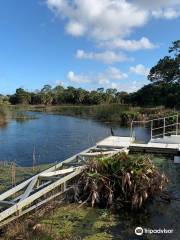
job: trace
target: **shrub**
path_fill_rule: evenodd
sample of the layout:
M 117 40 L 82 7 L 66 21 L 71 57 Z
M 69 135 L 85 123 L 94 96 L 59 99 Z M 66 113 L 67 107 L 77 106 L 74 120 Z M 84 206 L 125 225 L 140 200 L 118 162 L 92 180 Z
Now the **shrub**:
M 83 201 L 91 203 L 92 206 L 96 205 L 105 207 L 114 205 L 121 206 L 130 206 L 133 208 L 141 208 L 148 198 L 152 197 L 157 194 L 161 193 L 165 187 L 168 181 L 167 177 L 164 174 L 160 173 L 153 163 L 149 156 L 130 155 L 128 156 L 124 153 L 120 154 L 107 158 L 100 157 L 102 158 L 94 159 L 89 161 L 86 168 L 82 174 L 79 180 L 78 185 L 79 199 Z

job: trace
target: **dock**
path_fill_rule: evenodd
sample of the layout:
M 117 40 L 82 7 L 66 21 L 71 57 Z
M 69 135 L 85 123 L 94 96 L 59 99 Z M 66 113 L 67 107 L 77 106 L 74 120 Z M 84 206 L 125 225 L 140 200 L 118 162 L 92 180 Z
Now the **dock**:
M 180 154 L 180 144 L 161 143 L 156 143 L 150 142 L 146 144 L 138 143 L 134 143 L 130 144 L 129 149 L 130 152 L 135 153 L 141 152 L 142 153 L 166 154 L 170 154 L 179 156 Z
M 97 143 L 97 147 L 101 148 L 102 147 L 120 149 L 124 148 L 128 150 L 132 153 L 138 153 L 136 152 L 147 153 L 152 153 L 167 154 L 180 155 L 180 136 L 178 137 L 175 135 L 171 135 L 171 136 L 154 140 L 151 140 L 147 143 L 137 143 L 134 138 L 128 137 L 126 137 L 110 136 Z

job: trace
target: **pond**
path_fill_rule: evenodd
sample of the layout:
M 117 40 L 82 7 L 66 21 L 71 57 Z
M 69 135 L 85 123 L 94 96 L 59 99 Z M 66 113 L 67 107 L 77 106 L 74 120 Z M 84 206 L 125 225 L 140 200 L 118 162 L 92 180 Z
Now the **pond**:
M 89 147 L 94 146 L 96 142 L 111 134 L 111 126 L 116 135 L 129 136 L 130 132 L 129 128 L 125 128 L 115 125 L 106 124 L 87 119 L 82 119 L 73 117 L 57 115 L 53 114 L 41 113 L 26 112 L 24 119 L 22 116 L 10 119 L 8 123 L 0 129 L 0 161 L 15 161 L 18 165 L 25 166 L 32 166 L 33 156 L 34 155 L 36 160 L 36 164 L 40 164 L 51 163 L 63 160 Z M 149 136 L 148 130 L 137 126 L 136 132 L 137 139 L 146 140 Z

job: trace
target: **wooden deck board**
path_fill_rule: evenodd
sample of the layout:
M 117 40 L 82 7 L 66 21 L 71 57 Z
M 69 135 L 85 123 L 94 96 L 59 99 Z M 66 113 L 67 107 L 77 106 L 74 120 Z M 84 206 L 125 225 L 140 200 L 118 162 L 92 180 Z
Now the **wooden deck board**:
M 132 139 L 133 138 L 127 137 L 111 136 L 108 137 L 101 141 L 97 143 L 97 147 L 101 147 L 102 149 L 102 147 L 113 148 L 119 149 L 120 148 L 129 147 L 130 143 L 131 145 Z

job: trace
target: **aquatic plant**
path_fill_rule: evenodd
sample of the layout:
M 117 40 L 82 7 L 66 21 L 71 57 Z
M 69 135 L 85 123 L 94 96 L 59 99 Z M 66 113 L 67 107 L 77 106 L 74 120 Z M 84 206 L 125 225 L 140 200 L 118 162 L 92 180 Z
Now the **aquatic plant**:
M 2 128 L 6 126 L 7 122 L 7 112 L 5 107 L 0 105 L 0 128 Z
M 153 196 L 161 193 L 165 188 L 168 181 L 167 177 L 156 168 L 149 156 L 129 155 L 128 157 L 125 153 L 121 153 L 112 157 L 104 158 L 103 157 L 91 160 L 87 163 L 87 167 L 82 174 L 78 182 L 78 190 L 79 200 L 83 201 L 83 203 L 89 203 L 93 206 L 97 205 L 106 207 L 111 206 L 119 207 L 130 206 L 134 209 L 141 208 L 146 201 Z

